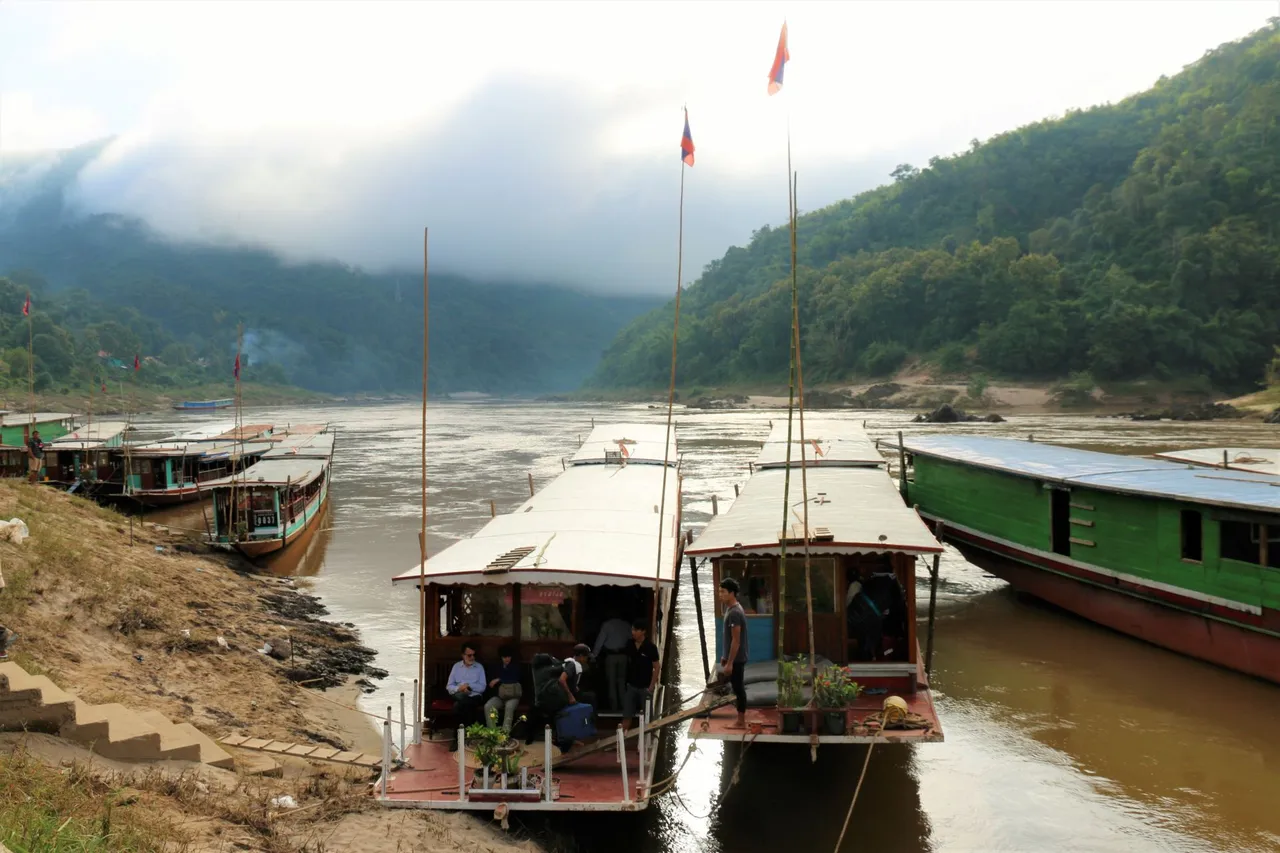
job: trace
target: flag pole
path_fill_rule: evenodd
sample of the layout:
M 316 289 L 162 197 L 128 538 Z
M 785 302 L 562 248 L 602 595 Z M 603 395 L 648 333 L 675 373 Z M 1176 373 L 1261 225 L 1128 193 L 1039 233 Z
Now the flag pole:
M 29 432 L 34 427 L 35 419 L 34 378 L 33 331 L 33 321 L 31 310 L 30 293 L 28 289 L 25 303 L 29 334 L 29 355 L 28 359 L 29 377 L 29 409 L 30 421 Z
M 418 695 L 419 707 L 415 708 L 415 733 L 422 718 L 428 689 L 430 684 L 426 670 L 427 594 L 425 579 L 425 569 L 427 558 L 426 535 L 427 499 L 426 442 L 429 354 L 429 293 L 428 272 L 429 250 L 429 228 L 424 227 L 423 241 L 423 325 L 422 386 L 420 473 L 421 508 L 419 537 L 420 555 L 419 591 L 420 603 L 420 620 L 418 666 L 416 678 L 421 680 L 422 688 Z
M 683 230 L 683 205 L 686 167 L 692 167 L 693 145 L 688 126 L 687 105 L 684 109 L 685 131 L 681 145 L 680 178 L 678 221 L 676 292 L 674 303 L 674 315 L 671 364 L 664 449 L 664 459 L 658 522 L 659 531 L 652 605 L 649 623 L 651 632 L 657 631 L 657 612 L 662 566 L 662 541 L 666 533 L 665 516 L 666 489 L 670 462 L 669 457 L 673 424 L 673 408 L 676 378 L 680 306 L 682 286 Z

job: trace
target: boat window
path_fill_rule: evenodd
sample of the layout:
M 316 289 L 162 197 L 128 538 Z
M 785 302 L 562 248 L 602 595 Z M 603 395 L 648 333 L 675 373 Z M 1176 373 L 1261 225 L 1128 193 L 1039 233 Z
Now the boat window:
M 1182 559 L 1200 562 L 1202 558 L 1202 519 L 1200 511 L 1190 510 L 1182 510 L 1181 515 L 1181 553 Z
M 739 601 L 747 615 L 771 615 L 774 611 L 773 578 L 773 561 L 769 559 L 725 559 L 720 561 L 720 578 L 732 577 L 740 584 Z M 724 608 L 721 604 L 718 611 L 723 615 Z
M 441 615 L 441 636 L 464 637 L 490 636 L 513 637 L 512 608 L 512 589 L 511 585 L 495 586 L 446 587 L 442 592 L 444 603 Z
M 571 587 L 563 585 L 541 585 L 525 584 L 520 587 L 521 615 L 521 639 L 566 640 L 573 638 L 572 628 L 574 604 Z
M 814 613 L 837 613 L 835 571 L 835 559 L 831 557 L 810 557 L 813 609 Z M 805 559 L 801 557 L 787 557 L 786 570 L 786 603 L 787 611 L 793 613 L 806 613 Z

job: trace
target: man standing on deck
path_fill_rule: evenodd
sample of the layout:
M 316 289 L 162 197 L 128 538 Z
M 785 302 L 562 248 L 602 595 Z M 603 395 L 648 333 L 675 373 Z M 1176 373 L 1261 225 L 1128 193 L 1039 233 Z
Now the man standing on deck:
M 643 709 L 648 699 L 652 697 L 660 676 L 660 656 L 656 645 L 647 639 L 648 624 L 643 620 L 639 619 L 632 624 L 632 640 L 626 645 L 627 661 L 627 677 L 623 706 L 623 729 L 630 731 L 635 717 Z
M 745 729 L 745 715 L 747 704 L 744 678 L 748 654 L 748 644 L 744 609 L 738 601 L 739 584 L 733 577 L 725 577 L 720 584 L 719 595 L 721 603 L 725 606 L 723 647 L 727 650 L 725 657 L 721 659 L 720 666 L 723 673 L 728 676 L 734 693 L 737 716 L 736 723 L 729 728 Z
M 627 658 L 626 648 L 630 641 L 631 633 L 631 626 L 628 621 L 618 617 L 613 617 L 604 622 L 599 631 L 592 655 L 597 660 L 603 660 L 608 704 L 611 709 L 620 711 L 623 707 L 627 678 Z
M 38 430 L 33 430 L 28 443 L 29 465 L 29 484 L 36 484 L 40 470 L 43 465 L 44 445 Z
M 460 725 L 465 727 L 478 721 L 481 713 L 486 685 L 485 667 L 476 660 L 476 647 L 468 642 L 462 644 L 462 659 L 453 665 L 445 688 L 454 701 L 454 709 Z M 458 746 L 456 737 L 449 751 L 456 751 Z

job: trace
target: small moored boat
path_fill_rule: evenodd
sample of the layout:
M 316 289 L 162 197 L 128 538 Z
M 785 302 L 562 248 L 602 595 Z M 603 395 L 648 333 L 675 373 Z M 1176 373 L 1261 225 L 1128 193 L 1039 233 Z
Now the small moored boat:
M 176 410 L 189 410 L 204 411 L 228 408 L 235 404 L 232 398 L 200 401 L 183 401 L 172 404 L 172 408 Z

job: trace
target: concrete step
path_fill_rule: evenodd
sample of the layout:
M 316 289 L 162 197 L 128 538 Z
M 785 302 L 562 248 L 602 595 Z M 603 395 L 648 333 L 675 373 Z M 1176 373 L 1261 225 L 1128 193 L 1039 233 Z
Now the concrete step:
M 0 730 L 38 730 L 57 731 L 60 727 L 74 718 L 74 697 L 59 688 L 46 676 L 29 674 L 12 662 L 0 663 Z
M 161 736 L 161 751 L 165 759 L 195 761 L 229 769 L 234 766 L 234 759 L 211 739 L 189 723 L 173 723 L 160 712 L 151 710 L 137 712 L 138 716 L 145 722 L 153 726 Z
M 162 758 L 160 733 L 131 710 L 119 704 L 90 705 L 78 699 L 75 702 L 75 720 L 62 728 L 61 736 L 88 746 L 95 752 L 105 757 L 131 761 L 150 761 Z

